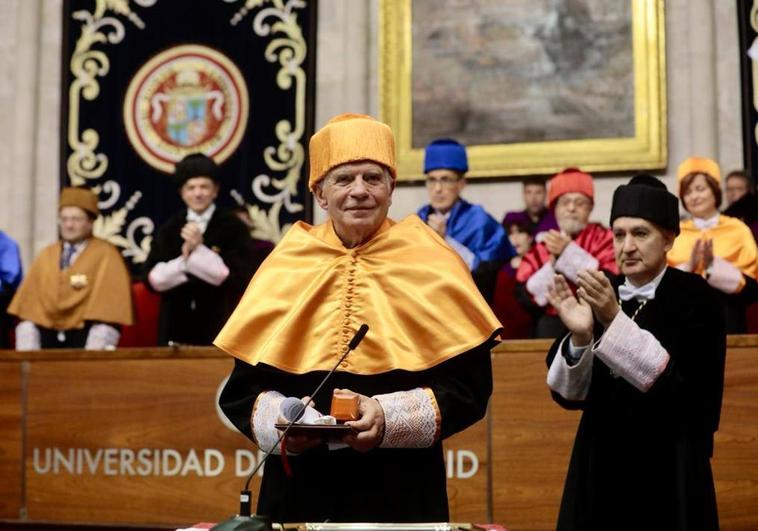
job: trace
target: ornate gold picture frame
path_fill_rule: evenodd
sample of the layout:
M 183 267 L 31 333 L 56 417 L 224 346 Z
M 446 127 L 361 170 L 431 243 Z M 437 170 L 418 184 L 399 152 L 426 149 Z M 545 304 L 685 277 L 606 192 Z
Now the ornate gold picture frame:
M 618 103 L 629 107 L 628 118 L 619 130 L 621 134 L 595 138 L 591 129 L 584 136 L 534 141 L 530 139 L 523 141 L 516 136 L 501 143 L 468 143 L 469 167 L 468 178 L 491 178 L 524 175 L 551 174 L 569 166 L 577 166 L 586 171 L 618 171 L 665 168 L 667 161 L 664 3 L 660 0 L 630 0 L 630 19 L 626 26 L 629 46 L 621 51 L 628 56 L 622 57 L 629 68 L 628 101 Z M 428 18 L 414 22 L 414 10 L 425 4 L 412 5 L 412 0 L 380 0 L 379 44 L 380 56 L 380 80 L 379 84 L 381 119 L 390 125 L 395 133 L 398 161 L 398 178 L 405 181 L 422 179 L 423 144 L 431 138 L 420 141 L 418 133 L 414 144 L 414 56 L 424 57 L 413 37 L 422 34 L 429 22 Z M 458 0 L 435 0 L 428 9 L 448 12 L 452 21 L 456 16 L 455 9 L 465 9 Z M 462 85 L 472 82 L 467 77 L 441 72 Z M 419 68 L 429 68 L 428 63 L 439 64 L 439 68 L 449 68 L 449 61 L 425 61 Z M 455 52 L 470 43 L 455 40 L 450 47 Z M 488 36 L 477 31 L 473 33 L 479 46 Z M 443 96 L 438 103 L 441 109 L 452 104 Z M 485 42 L 489 49 L 497 50 L 498 42 Z M 456 136 L 443 129 L 435 136 Z M 498 66 L 494 64 L 489 71 L 496 79 Z M 488 21 L 479 13 L 478 25 L 485 25 Z M 508 9 L 493 2 L 493 11 Z M 603 109 L 599 107 L 597 117 L 602 118 Z M 507 33 L 500 28 L 495 37 Z M 604 58 L 595 60 L 602 68 Z M 529 97 L 539 99 L 539 92 Z M 559 46 L 556 53 L 564 53 Z

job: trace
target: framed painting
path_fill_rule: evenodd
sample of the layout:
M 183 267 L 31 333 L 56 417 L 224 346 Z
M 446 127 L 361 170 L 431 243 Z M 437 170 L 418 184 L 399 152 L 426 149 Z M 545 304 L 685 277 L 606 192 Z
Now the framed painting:
M 380 102 L 382 119 L 392 127 L 396 137 L 399 180 L 422 179 L 423 147 L 434 138 L 451 137 L 467 145 L 471 178 L 487 178 L 554 173 L 573 165 L 587 171 L 615 171 L 665 168 L 667 161 L 664 0 L 508 0 L 380 0 Z

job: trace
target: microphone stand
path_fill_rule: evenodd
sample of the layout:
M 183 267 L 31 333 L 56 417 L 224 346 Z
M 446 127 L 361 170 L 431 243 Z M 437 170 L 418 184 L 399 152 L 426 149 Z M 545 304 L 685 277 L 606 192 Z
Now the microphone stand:
M 213 527 L 210 531 L 272 531 L 270 518 L 265 516 L 252 515 L 251 506 L 251 492 L 249 488 L 252 479 L 271 454 L 279 445 L 290 429 L 302 416 L 305 412 L 307 404 L 303 404 L 300 410 L 281 433 L 276 442 L 267 450 L 254 469 L 248 476 L 243 489 L 240 493 L 240 509 L 239 514 Z M 356 349 L 369 329 L 368 325 L 362 324 L 356 332 L 342 355 L 334 366 L 324 378 L 310 396 L 312 402 L 324 385 L 352 350 Z

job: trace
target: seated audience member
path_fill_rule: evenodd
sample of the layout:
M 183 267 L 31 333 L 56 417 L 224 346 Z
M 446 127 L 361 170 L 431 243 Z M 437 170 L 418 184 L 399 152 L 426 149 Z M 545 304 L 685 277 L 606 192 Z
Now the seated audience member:
M 679 231 L 677 199 L 654 176 L 640 175 L 614 193 L 611 215 L 615 254 L 622 275 L 611 281 L 602 273 L 588 270 L 579 274 L 576 297 L 562 276 L 557 276 L 548 296 L 571 333 L 555 342 L 549 352 L 547 381 L 555 401 L 564 408 L 583 410 L 571 456 L 557 523 L 557 531 L 717 530 L 719 526 L 711 463 L 714 432 L 718 429 L 723 390 L 726 338 L 721 310 L 714 292 L 703 279 L 667 266 L 666 257 Z
M 62 190 L 59 203 L 59 228 L 61 241 L 44 248 L 34 261 L 9 306 L 8 312 L 18 317 L 21 321 L 16 328 L 16 350 L 30 350 L 53 348 L 84 348 L 90 350 L 115 348 L 119 341 L 121 325 L 131 325 L 133 321 L 130 275 L 117 248 L 92 234 L 94 223 L 99 214 L 97 195 L 87 189 L 69 187 Z
M 212 159 L 202 154 L 190 154 L 175 166 L 174 181 L 186 207 L 169 219 L 158 232 L 145 265 L 148 285 L 161 294 L 158 333 L 159 345 L 176 344 L 210 345 L 239 300 L 250 278 L 267 253 L 253 254 L 248 229 L 233 212 L 218 210 L 215 203 L 219 190 L 218 167 Z
M 514 254 L 504 230 L 501 225 L 480 206 L 471 204 L 461 198 L 461 193 L 466 184 L 465 174 L 468 170 L 468 165 L 465 147 L 454 140 L 448 139 L 440 139 L 432 142 L 425 148 L 424 170 L 430 203 L 422 207 L 418 212 L 419 217 L 441 236 L 461 257 L 468 266 L 478 287 L 487 300 L 491 301 L 497 274 L 503 263 Z
M 19 250 L 16 242 L 2 231 L 0 231 L 0 348 L 5 349 L 10 348 L 11 344 L 10 339 L 10 333 L 12 328 L 13 318 L 7 314 L 7 308 L 15 293 L 22 278 L 22 268 Z
M 538 235 L 552 229 L 559 229 L 553 213 L 546 205 L 546 185 L 544 179 L 535 177 L 524 180 L 522 186 L 522 193 L 525 207 L 524 211 L 508 212 L 503 220 L 503 225 L 507 231 L 506 223 L 509 216 L 515 214 L 525 215 L 529 222 L 528 229 L 532 236 L 539 240 Z
M 758 241 L 758 196 L 754 193 L 752 185 L 749 178 L 745 172 L 741 170 L 735 170 L 726 176 L 726 194 L 728 206 L 723 212 L 724 215 L 739 219 L 749 227 L 756 241 Z
M 522 303 L 539 315 L 534 334 L 539 338 L 554 338 L 559 336 L 564 328 L 554 308 L 548 306 L 548 289 L 557 273 L 561 273 L 574 286 L 580 272 L 584 270 L 601 270 L 616 274 L 618 270 L 613 255 L 612 235 L 610 230 L 598 224 L 588 222 L 593 208 L 594 189 L 592 176 L 575 168 L 568 168 L 557 174 L 550 181 L 548 200 L 556 218 L 560 230 L 551 230 L 543 234 L 543 240 L 535 245 L 523 258 L 516 275 L 518 283 L 517 292 Z
M 744 333 L 746 329 L 745 311 L 747 304 L 755 300 L 758 290 L 754 279 L 758 269 L 758 249 L 749 228 L 739 220 L 719 213 L 718 209 L 721 203 L 720 171 L 716 162 L 708 158 L 692 157 L 681 163 L 678 170 L 679 196 L 685 208 L 692 218 L 681 222 L 681 233 L 668 255 L 668 264 L 704 277 L 711 286 L 716 289 L 725 308 L 728 333 Z
M 533 242 L 533 236 L 530 231 L 534 226 L 526 212 L 511 212 L 506 215 L 503 224 L 508 234 L 510 242 L 517 253 L 499 270 L 492 304 L 492 308 L 498 318 L 503 325 L 504 330 L 501 334 L 502 339 L 524 339 L 532 337 L 533 331 L 534 318 L 518 299 L 516 295 L 516 273 L 523 257 L 531 249 Z

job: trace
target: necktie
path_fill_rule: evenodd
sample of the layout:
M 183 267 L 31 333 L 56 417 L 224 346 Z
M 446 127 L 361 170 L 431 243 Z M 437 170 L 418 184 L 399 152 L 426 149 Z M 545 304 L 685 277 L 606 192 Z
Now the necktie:
M 64 246 L 63 251 L 61 257 L 60 264 L 61 270 L 68 268 L 70 266 L 71 260 L 75 250 L 74 246 L 70 244 L 66 243 Z

